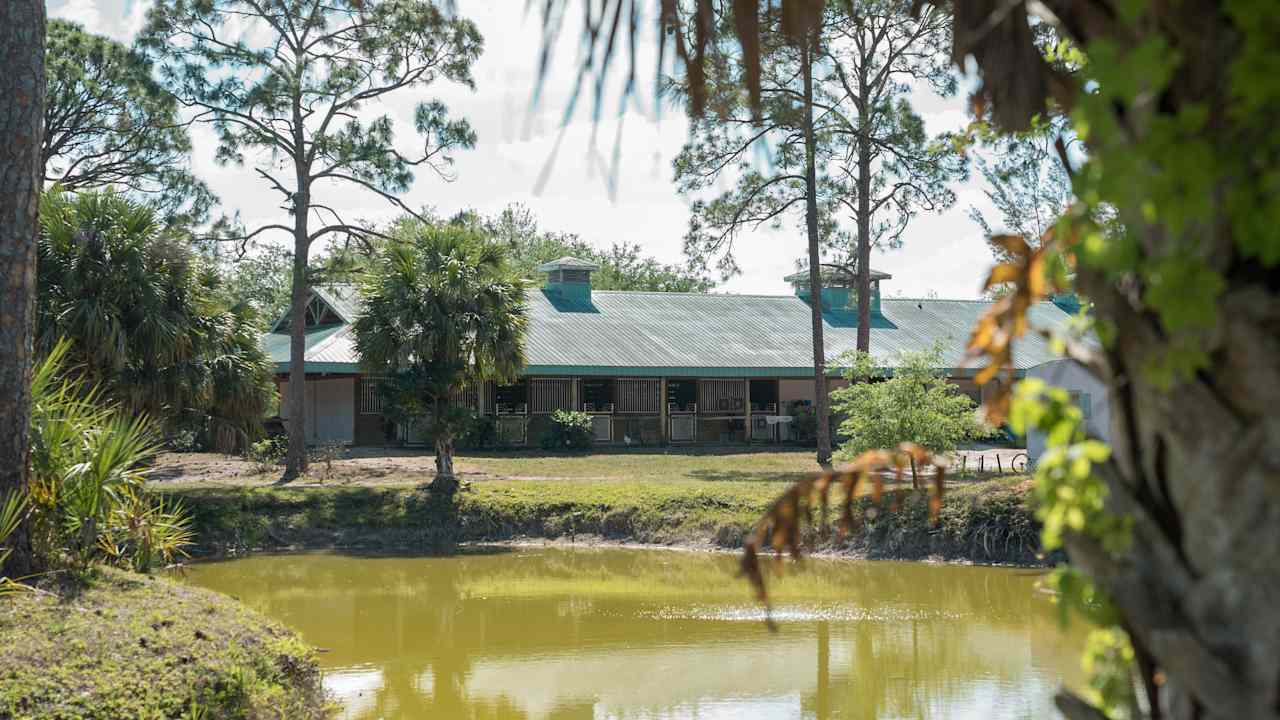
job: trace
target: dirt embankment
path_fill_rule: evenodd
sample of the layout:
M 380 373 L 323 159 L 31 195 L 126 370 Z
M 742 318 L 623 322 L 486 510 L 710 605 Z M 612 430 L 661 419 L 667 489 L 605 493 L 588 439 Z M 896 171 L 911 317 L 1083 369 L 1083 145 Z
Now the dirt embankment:
M 355 548 L 368 550 L 444 546 L 456 543 L 548 539 L 582 542 L 613 542 L 737 549 L 783 485 L 744 489 L 725 482 L 708 487 L 675 484 L 636 488 L 616 483 L 531 481 L 519 483 L 478 483 L 448 499 L 421 487 L 190 487 L 164 491 L 183 502 L 195 519 L 200 554 L 222 554 L 293 548 Z M 1031 508 L 1028 482 L 1000 480 L 952 486 L 936 519 L 930 517 L 927 495 L 909 492 L 889 493 L 878 502 L 862 498 L 857 528 L 842 540 L 816 544 L 823 551 L 877 559 L 936 559 L 963 562 L 1040 565 L 1039 528 Z

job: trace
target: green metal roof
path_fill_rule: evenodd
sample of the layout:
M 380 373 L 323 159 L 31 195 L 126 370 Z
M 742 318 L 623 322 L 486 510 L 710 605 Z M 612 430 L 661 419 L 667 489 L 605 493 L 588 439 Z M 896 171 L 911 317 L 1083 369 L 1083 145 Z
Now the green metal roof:
M 305 337 L 305 354 L 308 372 L 357 372 L 359 359 L 355 350 L 354 337 L 350 324 L 317 327 L 309 329 Z M 263 349 L 276 366 L 276 372 L 288 372 L 290 356 L 290 336 L 286 333 L 268 333 L 263 336 Z
M 813 371 L 809 305 L 799 297 L 619 291 L 593 291 L 589 299 L 575 300 L 533 289 L 529 294 L 529 325 L 526 340 L 527 374 L 710 376 L 803 376 Z M 872 317 L 871 350 L 879 366 L 892 369 L 898 352 L 926 350 L 941 341 L 945 368 L 966 373 L 964 350 L 973 325 L 990 304 L 984 301 L 883 298 L 882 315 Z M 313 372 L 355 372 L 360 370 L 349 325 L 312 330 L 307 339 L 307 368 Z M 829 311 L 823 317 L 827 364 L 856 347 L 857 315 L 852 309 Z M 1014 365 L 1020 371 L 1057 358 L 1044 338 L 1030 333 L 1015 346 Z M 1042 302 L 1030 309 L 1033 328 L 1060 329 L 1071 317 L 1052 303 Z M 263 341 L 279 372 L 288 371 L 288 336 L 271 333 Z M 351 304 L 345 310 L 356 314 L 355 295 L 343 298 Z
M 335 284 L 326 286 L 317 286 L 310 289 L 312 295 L 318 297 L 326 304 L 346 323 L 352 323 L 359 316 L 359 304 L 357 286 L 349 284 Z M 284 313 L 270 326 L 273 333 L 283 329 L 287 334 L 287 321 L 290 316 L 290 310 L 286 309 Z

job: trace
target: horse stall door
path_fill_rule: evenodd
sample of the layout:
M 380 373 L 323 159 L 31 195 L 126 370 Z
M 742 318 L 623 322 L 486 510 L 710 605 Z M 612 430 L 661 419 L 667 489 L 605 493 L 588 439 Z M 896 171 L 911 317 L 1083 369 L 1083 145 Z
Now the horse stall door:
M 337 378 L 312 381 L 308 381 L 308 440 L 314 443 L 324 443 L 339 442 L 349 444 L 354 442 L 355 395 L 354 378 Z

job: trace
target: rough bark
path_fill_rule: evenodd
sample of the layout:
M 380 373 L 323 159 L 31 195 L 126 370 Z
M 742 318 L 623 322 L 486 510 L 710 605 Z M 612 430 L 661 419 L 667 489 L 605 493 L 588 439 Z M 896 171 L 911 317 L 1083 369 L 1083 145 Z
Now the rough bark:
M 33 349 L 39 195 L 42 175 L 41 154 L 45 92 L 45 9 L 43 0 L 7 0 L 0 4 L 0 203 L 0 496 L 25 491 L 29 477 L 30 384 Z M 13 550 L 0 574 L 19 578 L 33 571 L 35 562 L 28 530 L 24 522 L 5 544 Z
M 814 406 L 816 425 L 817 463 L 824 468 L 830 468 L 832 454 L 823 329 L 820 241 L 818 227 L 816 163 L 816 142 L 813 119 L 813 47 L 816 43 L 816 29 L 806 41 L 801 54 L 801 71 L 803 75 L 804 113 L 806 208 L 806 227 L 808 246 L 813 355 L 814 359 L 815 402 Z
M 293 138 L 296 190 L 293 197 L 294 233 L 294 250 L 291 293 L 290 358 L 290 371 L 288 387 L 288 402 L 290 410 L 289 437 L 285 471 L 281 480 L 286 482 L 305 474 L 308 464 L 306 436 L 305 397 L 306 308 L 308 300 L 308 259 L 310 243 L 308 220 L 311 210 L 311 169 L 308 159 L 301 96 L 296 93 L 293 97 Z
M 434 444 L 436 453 L 435 464 L 436 474 L 431 485 L 433 489 L 448 493 L 452 492 L 456 489 L 457 485 L 453 462 L 454 442 L 452 436 L 437 436 Z
M 432 409 L 432 429 L 435 454 L 435 476 L 430 484 L 431 490 L 445 494 L 451 494 L 457 490 L 457 483 L 453 462 L 455 439 L 446 419 L 450 411 L 449 394 L 446 392 L 440 395 L 433 395 L 429 398 Z M 444 363 L 444 357 L 436 357 L 436 363 Z
M 1116 342 L 1105 353 L 1113 412 L 1113 460 L 1102 469 L 1110 492 L 1109 509 L 1134 518 L 1133 549 L 1117 560 L 1086 536 L 1067 536 L 1070 557 L 1107 589 L 1120 609 L 1141 664 L 1167 678 L 1165 684 L 1147 683 L 1156 706 L 1166 719 L 1280 717 L 1280 617 L 1274 602 L 1280 591 L 1280 568 L 1274 553 L 1280 544 L 1280 421 L 1274 409 L 1280 406 L 1280 293 L 1241 263 L 1221 304 L 1222 324 L 1211 344 L 1211 366 L 1167 389 L 1154 385 L 1141 368 L 1165 342 L 1155 318 L 1099 272 L 1085 269 L 1077 279 L 1095 303 L 1098 315 L 1116 323 Z
M 871 248 L 870 229 L 872 212 L 870 203 L 871 185 L 871 141 L 868 128 L 862 126 L 857 137 L 858 170 L 857 249 L 857 270 L 858 326 L 856 340 L 857 351 L 870 352 L 871 283 L 870 252 Z M 866 96 L 865 62 L 863 63 L 861 72 L 862 96 Z
M 307 469 L 307 453 L 305 427 L 305 318 L 308 293 L 307 272 L 307 252 L 305 216 L 300 216 L 295 222 L 302 227 L 295 235 L 294 264 L 292 274 L 290 338 L 290 370 L 287 388 L 287 401 L 289 409 L 289 440 L 283 479 L 287 481 L 301 476 Z

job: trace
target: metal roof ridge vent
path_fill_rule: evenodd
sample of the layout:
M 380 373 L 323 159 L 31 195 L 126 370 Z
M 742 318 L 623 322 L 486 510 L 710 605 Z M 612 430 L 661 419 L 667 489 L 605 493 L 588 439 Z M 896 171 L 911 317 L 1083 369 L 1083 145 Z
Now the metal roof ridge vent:
M 574 304 L 581 303 L 587 305 L 591 305 L 591 273 L 601 269 L 598 264 L 569 256 L 565 256 L 540 265 L 536 268 L 538 272 L 546 273 L 548 279 L 543 292 L 555 299 Z

